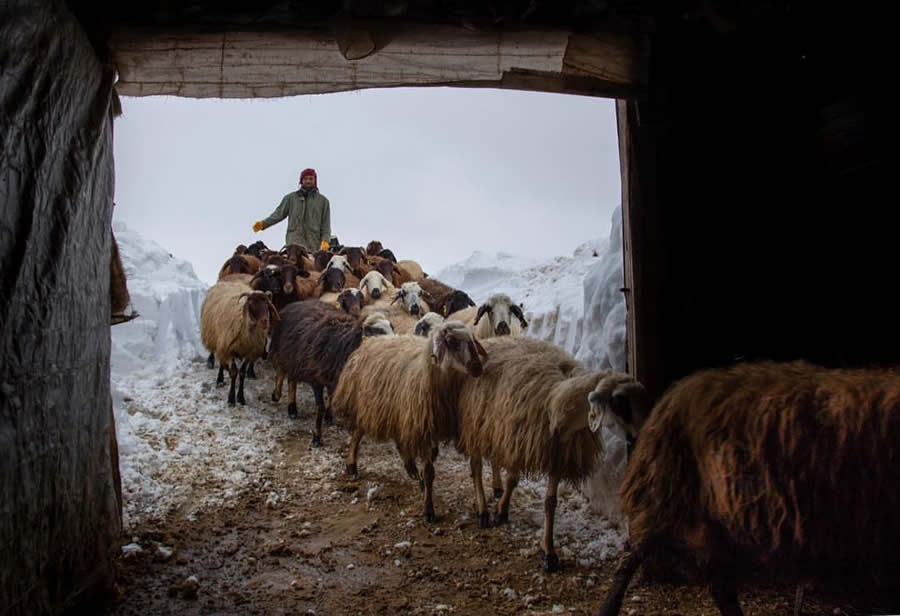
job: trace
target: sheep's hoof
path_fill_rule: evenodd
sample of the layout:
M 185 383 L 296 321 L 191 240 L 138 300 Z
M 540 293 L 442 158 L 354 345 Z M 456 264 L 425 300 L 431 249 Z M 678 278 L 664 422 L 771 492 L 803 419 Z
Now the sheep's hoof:
M 213 357 L 214 356 L 209 356 L 206 363 L 208 369 L 212 369 L 215 368 L 215 361 Z
M 325 414 L 323 418 L 325 425 L 331 426 L 334 423 L 333 416 L 330 410 L 325 412 Z
M 357 466 L 354 462 L 354 464 L 347 464 L 345 470 L 350 479 L 355 480 L 359 478 Z
M 234 407 L 236 403 L 235 402 L 235 398 L 230 396 L 228 399 L 228 405 L 232 407 Z
M 242 405 L 246 405 L 246 402 L 243 394 L 242 393 L 237 395 L 237 402 L 241 404 Z
M 495 501 L 496 500 L 500 500 L 502 496 L 504 491 L 503 488 L 494 488 L 493 492 Z
M 276 392 L 273 391 L 272 395 L 271 393 L 271 398 L 272 402 L 276 402 L 277 403 L 281 397 L 276 395 Z
M 494 525 L 499 526 L 505 524 L 509 522 L 508 512 L 494 512 Z
M 217 388 L 224 387 L 225 383 L 224 379 L 220 380 L 217 380 L 216 382 L 216 386 Z
M 555 554 L 545 554 L 543 550 L 541 550 L 542 562 L 544 572 L 555 572 L 559 570 L 559 557 Z
M 405 463 L 404 467 L 409 477 L 414 480 L 420 480 L 420 484 L 423 489 L 424 486 L 420 479 L 417 467 L 414 460 L 409 462 Z
M 433 506 L 426 506 L 424 514 L 424 518 L 427 523 L 436 523 L 436 518 Z
M 479 528 L 491 528 L 490 516 L 489 512 L 486 511 L 478 514 L 478 522 Z
M 250 364 L 246 374 L 246 378 L 252 379 L 256 379 L 257 377 L 255 373 L 254 366 L 254 364 Z
M 311 443 L 311 447 L 317 448 L 322 447 L 322 443 L 321 438 L 318 434 L 313 434 Z
M 419 482 L 420 492 L 423 492 L 423 494 L 425 490 L 424 481 L 420 479 Z
M 288 408 L 288 413 L 289 417 L 293 418 L 297 418 L 298 416 L 298 412 L 297 408 L 296 403 L 289 403 Z

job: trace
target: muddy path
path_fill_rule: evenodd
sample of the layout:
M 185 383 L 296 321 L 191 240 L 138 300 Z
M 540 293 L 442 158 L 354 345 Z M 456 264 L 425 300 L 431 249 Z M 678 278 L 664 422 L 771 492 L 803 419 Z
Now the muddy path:
M 538 547 L 543 517 L 543 481 L 523 481 L 514 496 L 508 525 L 481 530 L 471 515 L 473 501 L 467 461 L 449 447 L 443 449 L 436 465 L 435 495 L 436 523 L 424 523 L 419 485 L 408 478 L 392 445 L 365 440 L 360 451 L 360 479 L 351 481 L 342 473 L 347 434 L 339 425 L 325 428 L 323 448 L 311 449 L 309 436 L 315 409 L 306 391 L 298 401 L 302 416 L 269 443 L 252 481 L 240 490 L 229 489 L 213 506 L 195 506 L 208 500 L 206 492 L 223 489 L 215 480 L 195 479 L 192 496 L 163 518 L 141 521 L 121 541 L 141 546 L 124 552 L 118 561 L 118 595 L 106 612 L 118 616 L 236 614 L 590 614 L 597 610 L 611 582 L 623 540 L 621 533 L 589 508 L 582 494 L 572 486 L 562 487 L 557 515 L 556 543 L 563 567 L 559 573 L 543 573 Z M 629 589 L 622 614 L 713 615 L 718 613 L 704 587 L 649 584 L 638 577 Z M 793 586 L 741 588 L 741 600 L 747 615 L 793 614 Z M 835 616 L 868 613 L 849 607 L 856 599 L 831 600 L 814 587 L 807 591 L 802 614 Z M 267 383 L 252 384 L 258 399 L 266 397 Z M 282 410 L 270 409 L 279 422 Z M 251 412 L 240 407 L 232 413 Z

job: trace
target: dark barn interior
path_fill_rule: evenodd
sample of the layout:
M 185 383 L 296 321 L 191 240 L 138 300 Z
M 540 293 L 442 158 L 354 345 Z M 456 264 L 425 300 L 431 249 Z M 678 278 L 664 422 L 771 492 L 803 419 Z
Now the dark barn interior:
M 757 358 L 809 360 L 833 367 L 898 363 L 898 302 L 887 291 L 897 217 L 887 187 L 884 17 L 861 7 L 810 2 L 736 2 L 521 1 L 221 2 L 194 1 L 113 3 L 47 0 L 13 0 L 0 6 L 0 97 L 3 101 L 0 220 L 2 358 L 0 392 L 0 550 L 0 605 L 4 614 L 58 613 L 83 604 L 110 586 L 119 525 L 109 388 L 109 266 L 114 170 L 112 142 L 117 97 L 162 94 L 201 97 L 281 96 L 375 87 L 448 85 L 546 91 L 617 98 L 622 178 L 630 370 L 655 393 L 697 369 Z

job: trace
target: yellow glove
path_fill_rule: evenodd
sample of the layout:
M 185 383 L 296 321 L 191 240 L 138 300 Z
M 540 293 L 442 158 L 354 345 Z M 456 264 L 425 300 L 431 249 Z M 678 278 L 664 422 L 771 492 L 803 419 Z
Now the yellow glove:
M 329 245 L 328 241 L 324 240 L 322 240 L 320 244 L 320 249 L 323 250 L 327 250 L 329 249 Z
M 254 232 L 258 232 L 262 230 L 263 230 L 264 226 L 263 221 L 257 221 L 253 224 L 252 228 Z

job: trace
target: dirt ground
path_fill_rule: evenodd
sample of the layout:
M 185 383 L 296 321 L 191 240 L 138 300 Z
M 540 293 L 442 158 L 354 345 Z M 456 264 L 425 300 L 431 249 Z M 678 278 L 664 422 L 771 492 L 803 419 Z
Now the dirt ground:
M 471 516 L 472 496 L 467 461 L 447 446 L 436 464 L 435 496 L 436 524 L 424 523 L 419 487 L 407 477 L 392 446 L 365 440 L 360 451 L 360 479 L 349 480 L 342 473 L 347 434 L 339 425 L 325 428 L 323 449 L 309 448 L 314 409 L 310 395 L 298 399 L 301 414 L 287 436 L 272 443 L 273 456 L 253 488 L 235 495 L 223 506 L 196 511 L 188 503 L 161 520 L 143 523 L 123 537 L 122 545 L 135 541 L 142 549 L 119 558 L 118 597 L 106 610 L 110 615 L 291 614 L 341 615 L 362 614 L 590 614 L 597 611 L 610 584 L 618 558 L 583 558 L 588 546 L 574 533 L 557 532 L 556 543 L 562 563 L 561 572 L 543 573 L 537 547 L 543 515 L 541 482 L 523 482 L 513 499 L 509 525 L 481 530 Z M 649 584 L 638 575 L 627 593 L 623 615 L 716 615 L 717 611 L 704 587 Z M 739 595 L 747 616 L 793 614 L 793 585 L 781 587 L 742 587 Z M 852 616 L 876 610 L 858 607 L 859 597 L 831 599 L 814 587 L 806 592 L 803 615 Z M 616 533 L 605 520 L 591 513 L 579 491 L 562 489 L 557 518 L 572 514 L 606 533 Z

